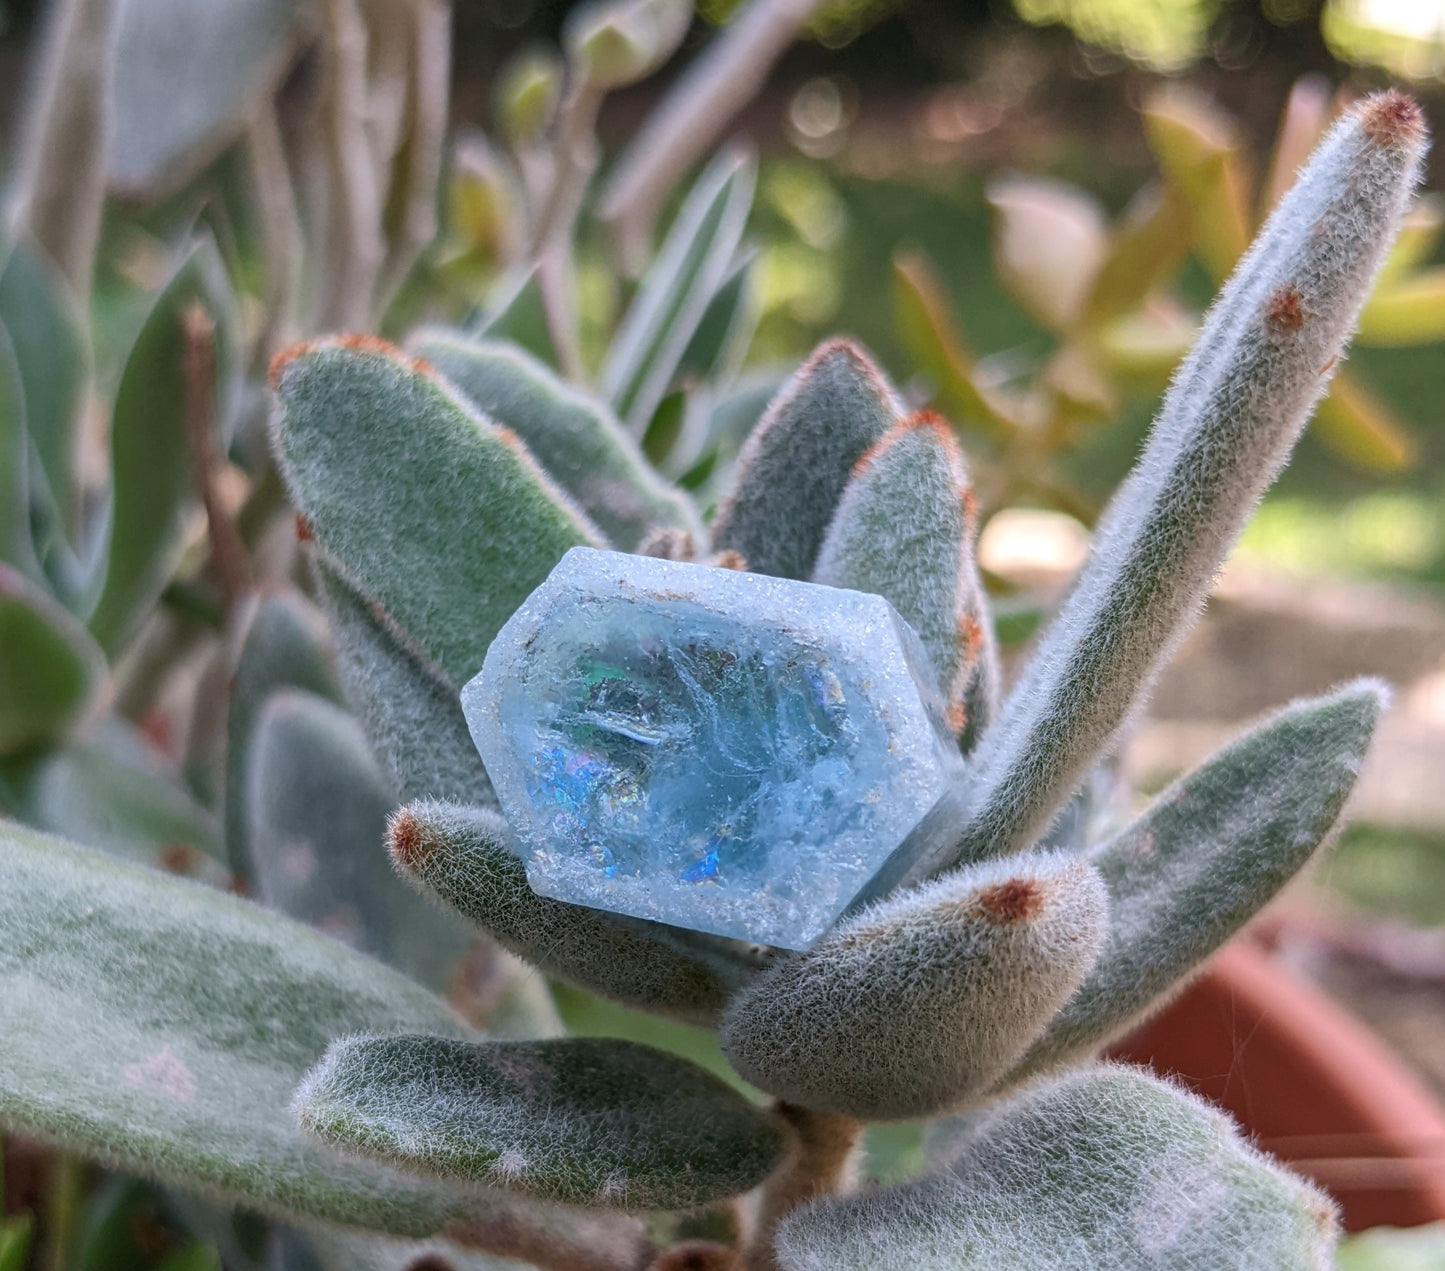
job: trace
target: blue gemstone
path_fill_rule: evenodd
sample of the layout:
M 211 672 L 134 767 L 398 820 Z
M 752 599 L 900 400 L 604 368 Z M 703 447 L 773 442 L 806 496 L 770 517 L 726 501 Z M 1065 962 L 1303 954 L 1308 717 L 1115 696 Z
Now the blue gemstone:
M 944 724 L 932 673 L 914 634 L 881 597 L 739 572 L 580 548 L 572 550 L 503 628 L 462 697 L 467 719 L 536 891 L 556 899 L 764 944 L 804 949 L 852 903 L 885 889 L 913 856 L 943 833 L 963 764 Z

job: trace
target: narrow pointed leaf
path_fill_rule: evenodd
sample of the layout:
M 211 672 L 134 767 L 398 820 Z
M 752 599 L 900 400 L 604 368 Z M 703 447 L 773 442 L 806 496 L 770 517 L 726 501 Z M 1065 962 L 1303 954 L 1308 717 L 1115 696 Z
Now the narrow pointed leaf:
M 427 666 L 380 605 L 368 604 L 325 557 L 316 559 L 316 576 L 338 646 L 338 663 L 347 698 L 360 719 L 375 754 L 390 773 L 403 799 L 432 798 L 495 807 L 496 799 L 463 715 L 457 688 L 445 682 L 433 668 Z
M 1322 398 L 1311 426 L 1315 437 L 1337 455 L 1370 472 L 1397 473 L 1415 466 L 1419 458 L 1419 444 L 1406 425 L 1391 407 L 1350 370 L 1347 366 L 1332 381 L 1328 393 Z
M 1332 831 L 1355 781 L 1387 692 L 1377 683 L 1364 680 L 1327 697 L 1298 702 L 1268 719 L 1160 795 L 1148 812 L 1090 856 L 1107 883 L 1113 917 L 1103 951 L 1088 978 L 1021 1062 L 1015 1078 L 1062 1064 L 1102 1047 L 1141 1019 L 1250 919 L 1303 867 Z
M 1332 1203 L 1300 1178 L 1281 1169 L 1246 1143 L 1226 1116 L 1203 1102 L 1135 1069 L 1091 1068 L 1033 1088 L 987 1113 L 948 1172 L 850 1199 L 816 1201 L 783 1220 L 776 1243 L 781 1271 L 1025 1271 L 1056 1267 L 1079 1271 L 1329 1271 L 1337 1233 Z
M 1215 573 L 1259 497 L 1287 458 L 1328 378 L 1417 178 L 1426 137 L 1417 105 L 1397 92 L 1372 97 L 1332 130 L 1222 292 L 1167 396 L 1139 462 L 1106 511 L 1081 575 L 979 748 L 968 794 L 969 820 L 953 852 L 933 866 L 1020 849 L 1044 830 L 1141 697 L 1197 612 Z
M 63 738 L 95 709 L 108 678 L 105 656 L 78 621 L 43 590 L 7 565 L 0 564 L 0 756 L 23 752 Z
M 39 577 L 39 566 L 35 556 L 31 535 L 29 497 L 29 468 L 31 460 L 31 444 L 26 426 L 24 388 L 12 342 L 2 320 L 0 320 L 0 559 L 34 579 Z
M 1175 186 L 1150 186 L 1128 205 L 1112 235 L 1107 254 L 1094 279 L 1082 315 L 1088 328 L 1132 312 L 1157 288 L 1168 282 L 1188 254 L 1190 214 L 1187 202 Z
M 245 774 L 246 835 L 251 854 L 249 872 L 258 900 L 392 965 L 435 990 L 445 990 L 471 939 L 463 924 L 429 914 L 426 904 L 394 875 L 385 847 L 387 817 L 395 802 L 390 786 L 377 768 L 359 724 L 336 704 L 296 688 L 274 692 L 260 712 Z
M 410 343 L 411 350 L 439 371 L 480 414 L 518 435 L 541 466 L 580 506 L 614 546 L 631 552 L 654 526 L 678 527 L 700 536 L 701 524 L 686 497 L 666 486 L 655 474 L 630 436 L 623 431 L 611 411 L 564 384 L 551 372 L 524 352 L 500 342 L 482 342 L 436 329 L 423 332 Z
M 184 790 L 175 774 L 165 768 L 135 731 L 111 718 L 91 737 L 37 755 L 11 761 L 0 768 L 0 782 L 9 812 L 31 826 L 121 858 L 224 887 L 231 875 L 220 863 L 219 833 L 214 817 Z
M 392 819 L 389 845 L 397 869 L 420 890 L 455 908 L 512 951 L 546 973 L 622 1003 L 702 1024 L 713 1021 L 729 995 L 724 972 L 704 961 L 701 953 L 686 950 L 672 929 L 542 897 L 528 886 L 524 864 L 511 848 L 509 832 L 500 816 L 483 809 L 425 802 L 408 805 Z
M 899 338 L 916 368 L 931 382 L 937 405 L 959 421 L 968 432 L 978 431 L 993 442 L 1004 442 L 1017 430 L 1017 423 L 975 383 L 975 361 L 947 299 L 943 287 L 927 258 L 917 253 L 897 253 L 892 261 L 893 311 Z
M 114 120 L 108 170 L 111 187 L 130 196 L 153 196 L 160 189 L 173 189 L 194 174 L 239 135 L 253 113 L 273 90 L 300 49 L 307 30 L 303 0 L 125 0 L 119 4 L 111 99 Z
M 335 1145 L 421 1173 L 476 1182 L 566 1204 L 634 1210 L 687 1210 L 741 1194 L 759 1184 L 781 1160 L 784 1140 L 766 1116 L 719 1079 L 686 1060 L 636 1043 L 590 1038 L 479 1044 L 429 1037 L 353 1037 L 335 1043 L 296 1093 L 295 1110 L 304 1127 Z
M 8 333 L 23 390 L 26 428 L 37 453 L 61 521 L 72 534 L 78 493 L 76 463 L 80 411 L 91 371 L 91 350 L 83 312 L 60 272 L 34 243 L 24 238 L 14 245 L 0 270 L 0 323 Z
M 224 825 L 227 857 L 233 870 L 245 878 L 252 854 L 245 838 L 245 776 L 257 720 L 270 695 L 282 687 L 299 688 L 331 700 L 339 700 L 340 688 L 334 671 L 325 622 L 321 614 L 297 592 L 282 591 L 263 594 L 247 624 L 230 686 L 227 726 Z
M 756 172 L 752 158 L 727 152 L 708 167 L 692 187 L 618 329 L 600 373 L 602 391 L 635 433 L 644 428 L 666 393 L 716 293 L 727 282 L 751 204 Z
M 748 439 L 739 458 L 737 487 L 716 518 L 713 529 L 715 548 L 738 551 L 751 571 L 806 580 L 812 572 L 827 529 L 855 464 L 904 415 L 895 392 L 864 350 L 847 341 L 836 340 L 821 345 L 774 400 Z
M 1060 853 L 973 866 L 896 897 L 845 922 L 804 954 L 776 961 L 731 1002 L 721 1025 L 722 1044 L 729 1060 L 745 1079 L 786 1101 L 866 1120 L 932 1116 L 982 1096 L 1028 1047 L 1089 972 L 1103 940 L 1107 914 L 1103 883 L 1093 868 Z
M 1095 198 L 1077 187 L 1053 179 L 1027 176 L 1004 176 L 989 182 L 987 197 L 993 216 L 993 253 L 996 276 L 1012 298 L 1044 328 L 1057 332 L 1069 331 L 1077 323 L 1108 250 L 1102 209 Z
M 543 473 L 517 437 L 472 412 L 431 371 L 391 347 L 366 339 L 329 339 L 310 344 L 281 361 L 273 371 L 282 409 L 274 422 L 277 450 L 290 493 L 317 542 L 336 559 L 362 594 L 383 604 L 428 660 L 452 683 L 462 684 L 476 672 L 497 630 L 571 546 L 599 544 L 598 533 Z
M 827 531 L 811 581 L 883 595 L 917 633 L 936 671 L 955 735 L 977 737 L 988 722 L 998 684 L 997 653 L 974 553 L 973 496 L 958 448 L 945 421 L 924 412 L 897 425 L 859 459 Z
M 757 320 L 754 279 L 757 251 L 744 249 L 735 259 L 710 300 L 677 367 L 676 378 L 682 382 L 730 378 L 744 356 Z
M 1416 273 L 1375 291 L 1361 315 L 1357 339 L 1364 345 L 1383 347 L 1408 346 L 1437 342 L 1445 335 L 1445 266 Z
M 0 1058 L 0 1126 L 62 1146 L 67 1151 L 278 1216 L 316 1218 L 408 1235 L 429 1235 L 463 1207 L 454 1194 L 381 1168 L 344 1161 L 306 1141 L 287 1110 L 294 1085 L 334 1037 L 367 1029 L 414 1029 L 460 1038 L 466 1031 L 446 1007 L 411 981 L 305 927 L 220 892 L 143 870 L 9 824 L 0 826 Z
M 510 341 L 549 366 L 557 367 L 559 359 L 548 321 L 537 274 L 534 270 L 515 280 L 509 280 L 495 307 L 476 328 L 477 334 L 491 340 Z
M 105 581 L 89 623 L 93 635 L 110 654 L 120 651 L 163 590 L 180 555 L 184 514 L 192 499 L 187 420 L 186 314 L 199 305 L 214 326 L 216 375 L 209 427 L 220 429 L 231 406 L 236 362 L 233 343 L 237 336 L 233 299 L 220 257 L 212 241 L 202 240 L 192 247 L 148 314 L 128 355 L 117 391 L 111 428 L 112 514 Z

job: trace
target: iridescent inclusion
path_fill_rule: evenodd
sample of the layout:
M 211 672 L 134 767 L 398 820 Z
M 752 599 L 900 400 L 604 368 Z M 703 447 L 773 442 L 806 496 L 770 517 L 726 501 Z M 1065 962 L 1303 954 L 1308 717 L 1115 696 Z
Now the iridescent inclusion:
M 907 626 L 877 597 L 762 576 L 575 548 L 501 631 L 462 697 L 474 738 L 517 838 L 533 890 L 555 898 L 726 936 L 792 948 L 807 947 L 874 878 L 948 792 L 960 766 L 956 745 L 941 725 L 926 662 Z

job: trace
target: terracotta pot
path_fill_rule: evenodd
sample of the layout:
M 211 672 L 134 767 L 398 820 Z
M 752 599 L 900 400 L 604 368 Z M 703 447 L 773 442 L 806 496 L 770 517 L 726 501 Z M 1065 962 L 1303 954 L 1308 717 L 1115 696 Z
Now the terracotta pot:
M 1316 989 L 1285 972 L 1256 946 L 1237 941 L 1220 952 L 1207 970 L 1174 1004 L 1110 1050 L 1113 1057 L 1149 1064 L 1161 1073 L 1176 1074 L 1191 1088 L 1231 1112 L 1257 1144 L 1316 1181 L 1341 1203 L 1346 1229 L 1359 1230 L 1376 1225 L 1409 1226 L 1445 1220 L 1445 1109 L 1367 1028 Z

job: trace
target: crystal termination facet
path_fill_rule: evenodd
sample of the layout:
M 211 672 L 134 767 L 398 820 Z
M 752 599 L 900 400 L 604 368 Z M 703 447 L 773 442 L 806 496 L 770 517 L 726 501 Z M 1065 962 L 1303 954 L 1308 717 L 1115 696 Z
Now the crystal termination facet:
M 787 948 L 807 948 L 859 896 L 876 894 L 940 828 L 961 776 L 962 759 L 944 724 L 932 671 L 911 629 L 879 596 L 729 570 L 576 547 L 505 624 L 461 697 L 472 735 L 514 832 L 533 890 L 552 898 L 729 937 Z

